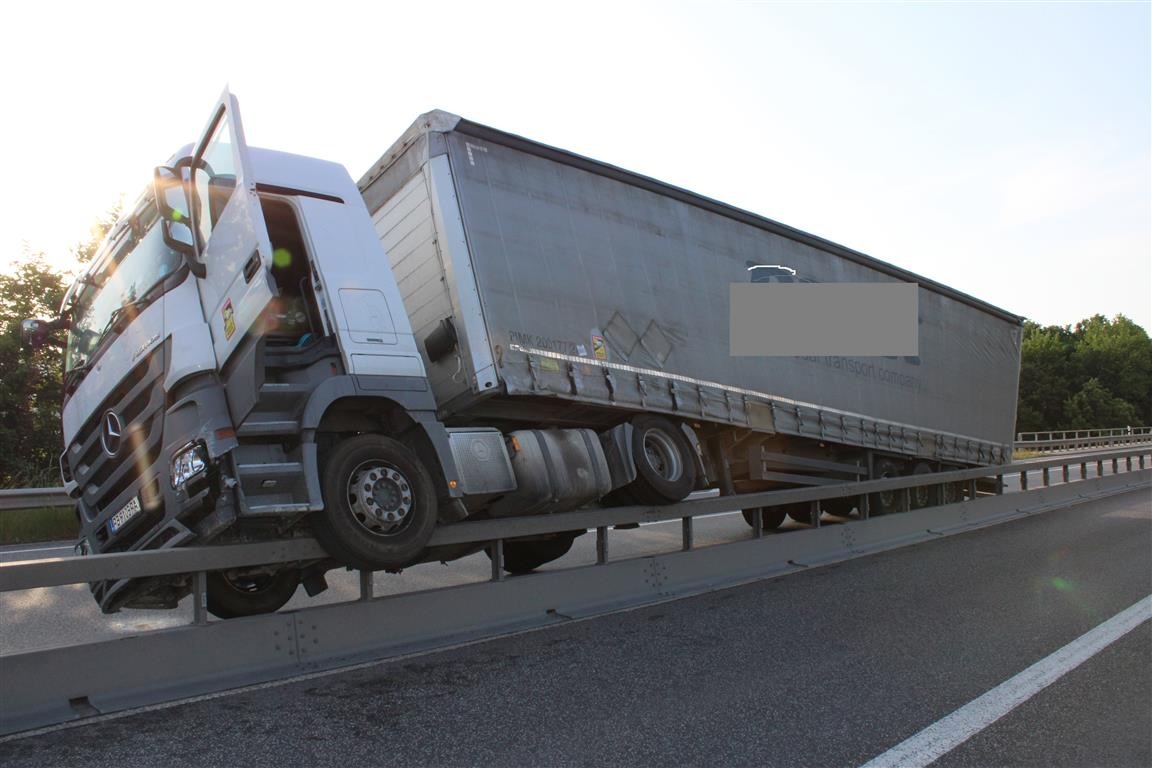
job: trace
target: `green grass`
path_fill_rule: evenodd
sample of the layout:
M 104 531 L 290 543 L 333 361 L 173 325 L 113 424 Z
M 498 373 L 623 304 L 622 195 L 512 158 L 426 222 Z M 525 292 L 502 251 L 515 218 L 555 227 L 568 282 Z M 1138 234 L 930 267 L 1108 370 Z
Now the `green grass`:
M 1036 457 L 1041 455 L 1039 451 L 1028 449 L 1017 449 L 1013 451 L 1013 461 L 1017 461 Z
M 78 527 L 74 510 L 70 508 L 43 508 L 0 512 L 0 544 L 14 544 L 34 542 L 66 540 L 74 540 L 78 538 Z

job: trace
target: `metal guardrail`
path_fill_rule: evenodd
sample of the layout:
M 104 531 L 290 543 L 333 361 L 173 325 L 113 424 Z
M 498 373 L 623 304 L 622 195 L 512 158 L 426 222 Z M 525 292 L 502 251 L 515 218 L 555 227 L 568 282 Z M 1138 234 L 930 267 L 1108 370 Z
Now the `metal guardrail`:
M 0 735 L 79 718 L 405 653 L 705 591 L 910 544 L 1152 483 L 1151 447 L 925 475 L 693 500 L 665 507 L 631 507 L 585 510 L 545 516 L 458 523 L 438 530 L 431 543 L 488 542 L 495 550 L 492 580 L 373 598 L 371 574 L 362 573 L 360 599 L 234 620 L 209 622 L 203 607 L 205 572 L 221 568 L 313 558 L 324 554 L 312 539 L 0 563 L 0 592 L 111 578 L 195 572 L 197 589 L 193 624 L 108 640 L 0 656 L 5 695 L 0 697 Z M 693 518 L 750 507 L 858 496 L 862 520 L 766 536 L 758 526 L 747 539 L 700 548 L 693 547 Z M 505 579 L 499 566 L 503 540 L 525 535 L 595 528 L 597 536 L 597 563 Z M 679 551 L 609 561 L 608 532 L 613 524 L 681 520 L 682 546 Z M 899 490 L 909 502 L 912 488 L 962 482 L 969 498 L 961 502 L 868 519 L 868 493 Z M 1018 474 L 1022 492 L 1005 492 L 1004 478 Z M 1038 487 L 1028 488 L 1038 472 Z
M 1081 430 L 1077 432 L 1052 432 L 1022 433 L 1017 437 L 1028 436 L 1026 440 L 1018 440 L 1014 445 L 1015 451 L 1032 451 L 1040 454 L 1068 451 L 1099 450 L 1123 446 L 1147 444 L 1152 443 L 1152 428 L 1142 427 L 1131 431 L 1123 430 Z M 1066 437 L 1070 434 L 1081 434 L 1079 437 Z M 1054 435 L 1063 435 L 1059 438 L 1050 437 Z
M 1152 443 L 1152 427 L 1138 427 L 1129 431 L 1125 428 L 1106 430 L 1086 430 L 1059 432 L 1036 432 L 1018 433 L 1015 450 L 1030 450 L 1043 453 L 1090 448 L 1101 448 Z M 74 503 L 62 487 L 45 487 L 20 489 L 0 489 L 0 511 L 64 507 L 71 507 Z M 1060 438 L 1050 437 L 1040 438 L 1044 436 L 1062 435 Z
M 1146 439 L 1152 439 L 1152 426 L 1143 426 L 1141 427 L 1129 427 L 1101 429 L 1067 430 L 1023 432 L 1017 434 L 1016 442 L 1020 443 L 1041 441 L 1104 438 L 1127 436 L 1142 436 Z
M 74 502 L 61 487 L 49 488 L 9 489 L 0 490 L 0 512 L 21 509 L 33 509 L 45 507 L 65 507 L 72 506 Z
M 1028 472 L 1042 471 L 1043 485 L 1048 486 L 1051 468 L 1061 468 L 1063 482 L 1070 482 L 1070 467 L 1078 465 L 1081 479 L 1087 478 L 1087 465 L 1095 464 L 1100 475 L 1108 462 L 1116 473 L 1122 461 L 1129 472 L 1136 463 L 1143 470 L 1151 453 L 1145 449 L 1132 449 L 1082 458 L 1070 457 L 938 473 L 693 500 L 666 506 L 640 506 L 587 509 L 549 515 L 464 522 L 438 528 L 429 542 L 430 546 L 471 543 L 492 544 L 498 556 L 493 558 L 493 580 L 504 579 L 499 556 L 505 539 L 577 530 L 596 530 L 601 563 L 607 559 L 606 531 L 615 525 L 679 520 L 683 521 L 684 550 L 691 549 L 693 517 L 742 509 L 810 502 L 817 511 L 819 501 L 858 496 L 861 519 L 868 519 L 869 494 L 900 490 L 904 495 L 903 509 L 909 509 L 911 489 L 963 482 L 969 500 L 977 498 L 979 481 L 991 481 L 994 488 L 1003 489 L 1003 477 L 1019 473 L 1022 491 L 1028 489 Z M 323 558 L 327 555 L 314 539 L 300 538 L 247 544 L 216 545 L 0 563 L 0 592 L 103 580 L 213 571 L 230 568 Z M 202 593 L 196 601 L 198 622 L 204 622 Z M 754 528 L 754 535 L 759 538 L 763 532 Z

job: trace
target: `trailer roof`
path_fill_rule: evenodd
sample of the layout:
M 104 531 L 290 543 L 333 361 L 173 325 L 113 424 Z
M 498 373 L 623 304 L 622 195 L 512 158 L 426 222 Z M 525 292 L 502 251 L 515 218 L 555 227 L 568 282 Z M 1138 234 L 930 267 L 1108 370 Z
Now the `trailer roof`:
M 955 289 L 858 251 L 765 217 L 638 173 L 481 124 L 442 110 L 433 110 L 421 115 L 357 183 L 362 191 L 398 159 L 422 134 L 455 132 L 561 163 L 665 196 L 822 250 L 907 282 L 913 282 L 933 291 L 1017 324 L 1022 324 L 1025 318 Z

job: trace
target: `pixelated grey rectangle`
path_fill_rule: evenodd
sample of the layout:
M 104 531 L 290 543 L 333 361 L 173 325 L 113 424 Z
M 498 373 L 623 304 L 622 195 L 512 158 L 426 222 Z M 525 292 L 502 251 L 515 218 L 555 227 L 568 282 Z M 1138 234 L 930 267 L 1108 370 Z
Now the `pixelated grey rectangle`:
M 730 355 L 735 356 L 914 356 L 919 354 L 918 302 L 919 287 L 913 283 L 735 283 L 730 285 Z

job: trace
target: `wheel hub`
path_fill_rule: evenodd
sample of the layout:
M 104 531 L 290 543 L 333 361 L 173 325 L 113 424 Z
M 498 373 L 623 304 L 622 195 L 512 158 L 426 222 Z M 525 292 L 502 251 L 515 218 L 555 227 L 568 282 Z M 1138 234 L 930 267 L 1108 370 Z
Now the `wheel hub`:
M 393 533 L 403 526 L 412 511 L 413 495 L 411 486 L 407 479 L 396 467 L 384 463 L 360 468 L 353 473 L 349 483 L 349 502 L 357 520 L 366 528 L 375 533 Z
M 679 452 L 675 445 L 668 436 L 656 430 L 651 430 L 644 435 L 643 443 L 645 458 L 650 468 L 658 475 L 669 481 L 675 481 L 680 477 L 682 470 Z

